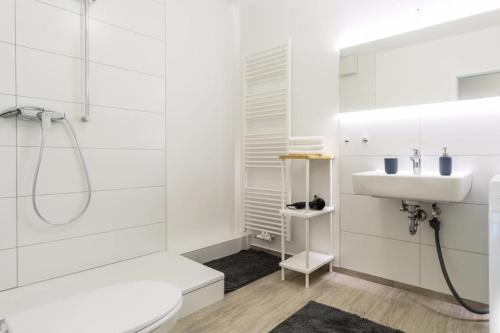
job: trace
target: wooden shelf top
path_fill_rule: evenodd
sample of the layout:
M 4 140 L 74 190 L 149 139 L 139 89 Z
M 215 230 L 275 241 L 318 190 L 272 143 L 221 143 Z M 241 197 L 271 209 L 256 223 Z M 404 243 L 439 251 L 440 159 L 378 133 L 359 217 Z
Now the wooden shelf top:
M 329 155 L 309 154 L 288 154 L 286 155 L 281 155 L 280 154 L 279 159 L 284 160 L 293 159 L 312 160 L 330 160 L 334 159 L 334 157 Z

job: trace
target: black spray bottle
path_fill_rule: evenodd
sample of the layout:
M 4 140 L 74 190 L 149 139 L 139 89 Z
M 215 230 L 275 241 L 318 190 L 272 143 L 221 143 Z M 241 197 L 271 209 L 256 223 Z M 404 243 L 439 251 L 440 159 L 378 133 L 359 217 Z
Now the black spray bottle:
M 447 153 L 447 149 L 445 146 L 443 149 L 443 154 L 439 159 L 439 170 L 441 175 L 446 176 L 450 176 L 452 173 L 452 159 Z

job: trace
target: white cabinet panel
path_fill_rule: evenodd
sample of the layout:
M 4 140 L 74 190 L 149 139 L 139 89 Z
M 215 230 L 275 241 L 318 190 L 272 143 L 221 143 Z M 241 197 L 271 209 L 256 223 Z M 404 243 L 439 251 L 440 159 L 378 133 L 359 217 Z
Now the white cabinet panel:
M 0 200 L 0 250 L 8 249 L 16 247 L 16 198 L 4 198 Z
M 148 225 L 165 221 L 165 189 L 161 187 L 153 188 L 107 191 L 100 191 L 93 193 L 91 204 L 85 214 L 76 222 L 64 227 L 53 227 L 42 222 L 35 214 L 30 197 L 19 198 L 18 214 L 19 218 L 19 242 L 20 246 L 71 238 L 129 228 L 144 225 Z M 81 210 L 87 199 L 87 193 L 45 196 L 38 197 L 37 202 L 44 216 L 57 222 L 67 220 Z
M 2 274 L 0 274 L 0 291 L 17 287 L 17 264 L 16 249 L 12 249 L 10 250 L 0 251 L 0 267 L 2 267 Z
M 16 147 L 0 147 L 0 198 L 5 197 L 16 197 Z
M 383 237 L 417 243 L 419 242 L 419 235 L 410 235 L 408 231 L 407 213 L 400 212 L 400 200 L 374 198 L 366 196 L 352 195 L 342 195 L 342 217 L 341 230 L 346 231 Z
M 90 89 L 91 103 L 95 105 L 147 111 L 161 113 L 165 113 L 165 82 L 163 78 L 155 77 L 148 75 L 93 63 L 91 66 L 90 85 Z
M 442 210 L 442 214 L 439 218 L 441 222 L 441 227 L 440 231 L 441 243 L 443 247 L 465 251 L 488 254 L 488 205 L 462 204 L 439 204 Z M 423 244 L 435 245 L 434 230 L 430 227 L 428 222 L 420 223 L 421 241 Z M 431 208 L 427 204 L 425 208 L 429 213 Z
M 419 113 L 412 110 L 398 110 L 386 110 L 366 111 L 343 113 L 340 120 L 341 128 L 341 151 L 342 155 L 404 155 L 410 154 L 413 148 L 419 148 Z M 367 142 L 362 141 L 363 138 L 368 138 Z M 350 142 L 345 142 L 346 138 Z
M 159 186 L 163 186 L 165 182 L 164 161 L 164 150 L 88 149 L 84 149 L 83 153 L 89 170 L 93 190 L 102 190 Z M 87 187 L 79 158 L 76 150 L 67 148 L 46 148 L 44 158 L 40 171 L 37 194 L 50 194 L 86 191 Z M 32 181 L 38 155 L 38 148 L 18 147 L 18 187 L 19 195 L 25 196 L 31 194 Z
M 19 286 L 73 273 L 100 266 L 160 251 L 165 249 L 165 223 L 114 232 L 82 237 L 19 248 Z
M 161 114 L 91 106 L 91 122 L 82 122 L 83 106 L 79 104 L 49 101 L 25 98 L 19 98 L 19 104 L 24 105 L 39 105 L 63 112 L 76 130 L 81 147 L 96 148 L 120 148 L 143 149 L 163 149 L 165 145 L 165 115 Z M 40 126 L 37 122 L 18 121 L 18 144 L 22 146 L 39 146 L 41 134 Z M 53 125 L 46 139 L 46 147 L 73 147 L 74 143 L 70 133 L 63 122 L 59 122 Z
M 81 60 L 30 49 L 22 47 L 17 47 L 17 54 L 18 94 L 24 96 L 43 98 L 74 102 L 82 102 L 82 87 L 83 63 Z
M 412 285 L 419 285 L 419 245 L 414 243 L 386 239 L 373 236 L 368 236 L 342 231 L 341 254 L 341 267 L 372 275 Z
M 15 48 L 13 45 L 0 42 L 0 93 L 7 94 L 15 94 Z
M 488 255 L 471 253 L 447 249 L 443 249 L 443 255 L 450 278 L 458 292 L 463 298 L 473 300 L 484 303 L 488 303 Z M 450 294 L 440 268 L 436 248 L 433 246 L 422 245 L 421 250 L 421 287 L 441 292 Z

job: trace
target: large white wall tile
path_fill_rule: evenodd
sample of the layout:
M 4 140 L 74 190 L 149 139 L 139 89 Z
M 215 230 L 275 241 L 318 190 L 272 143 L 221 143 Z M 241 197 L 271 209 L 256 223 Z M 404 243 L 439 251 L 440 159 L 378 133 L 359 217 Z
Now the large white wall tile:
M 37 194 L 52 194 L 57 193 L 80 192 L 87 189 L 79 158 L 76 150 L 68 148 L 46 148 L 44 154 L 39 174 L 38 183 Z M 39 148 L 18 148 L 18 196 L 25 196 L 31 195 L 34 174 L 39 152 Z M 88 164 L 88 155 L 85 155 Z
M 105 232 L 153 224 L 165 221 L 165 189 L 161 187 L 152 188 L 106 191 L 100 191 L 92 193 L 92 200 L 88 210 L 79 220 L 67 226 L 57 227 L 47 225 L 36 216 L 30 197 L 19 198 L 18 214 L 19 218 L 19 245 L 23 246 Z M 48 219 L 57 223 L 65 221 L 80 212 L 87 199 L 87 193 L 80 193 L 76 194 L 68 194 L 44 196 L 37 197 L 37 202 L 42 213 Z
M 342 195 L 341 209 L 342 215 L 341 230 L 350 232 L 377 236 L 417 243 L 419 242 L 419 235 L 409 235 L 408 228 L 407 214 L 400 211 L 400 201 L 392 199 L 383 199 L 357 195 Z
M 101 190 L 161 186 L 165 184 L 164 173 L 164 151 L 160 150 L 95 149 L 84 149 L 83 153 L 88 167 L 93 190 Z M 76 150 L 69 148 L 46 148 L 44 158 L 40 171 L 37 194 L 50 194 L 86 191 L 87 187 L 79 158 Z M 23 147 L 18 149 L 18 195 L 24 196 L 31 195 L 31 187 L 39 148 Z
M 419 245 L 414 243 L 385 239 L 380 237 L 361 235 L 343 231 L 342 233 L 341 252 L 341 266 L 345 268 L 413 285 L 419 285 Z
M 18 94 L 24 96 L 75 102 L 82 102 L 82 88 L 83 64 L 81 60 L 26 48 L 22 47 L 17 47 L 17 54 Z
M 99 1 L 94 4 L 91 9 L 91 17 L 99 20 L 159 39 L 163 40 L 165 34 L 164 30 L 165 26 L 165 8 L 163 3 L 152 0 L 109 0 L 105 1 Z
M 36 217 L 30 198 L 32 181 L 41 137 L 39 122 L 10 119 L 0 119 L 0 243 L 0 250 L 19 246 L 23 256 L 19 263 L 26 284 L 165 249 L 165 44 L 165 3 L 152 0 L 111 0 L 91 2 L 90 14 L 91 70 L 91 122 L 81 122 L 83 103 L 83 1 L 76 0 L 2 0 L 0 5 L 0 110 L 16 105 L 36 105 L 64 112 L 77 132 L 89 169 L 94 192 L 90 208 L 80 220 L 68 226 L 54 228 L 44 224 Z M 37 200 L 44 214 L 58 221 L 67 220 L 83 207 L 87 189 L 80 162 L 70 133 L 63 123 L 54 123 L 51 131 L 47 133 L 46 149 L 39 179 L 39 195 Z M 15 251 L 10 264 L 0 255 L 0 265 L 8 269 L 0 277 L 0 289 L 15 287 L 17 283 L 17 260 Z
M 0 200 L 0 250 L 8 249 L 16 247 L 16 198 L 4 198 Z
M 142 187 L 165 186 L 165 165 L 164 160 L 165 154 L 163 150 L 119 150 L 96 149 L 94 150 L 86 150 L 86 156 L 88 156 L 90 173 L 96 190 L 105 189 L 134 188 Z
M 12 249 L 10 250 L 0 251 L 0 267 L 2 267 L 2 274 L 0 274 L 0 291 L 17 287 L 17 262 L 16 249 Z
M 83 2 L 76 0 L 77 1 L 57 0 L 36 0 L 42 3 L 46 4 L 73 12 L 78 14 L 83 13 Z
M 16 120 L 15 116 L 10 118 L 4 118 L 0 119 L 0 146 L 16 146 Z M 8 95 L 4 95 L 0 94 L 0 111 L 7 109 L 16 105 L 16 101 L 15 96 Z
M 364 95 L 346 96 L 341 98 L 340 105 L 340 110 L 343 112 L 350 112 L 355 111 L 375 109 L 376 107 L 376 102 L 375 98 L 376 98 L 375 94 L 367 94 L 369 95 Z
M 165 46 L 164 42 L 141 35 L 121 28 L 97 21 L 93 21 L 90 27 L 90 56 L 93 61 L 138 71 L 162 77 L 165 75 Z
M 82 57 L 82 19 L 81 15 L 58 8 L 36 0 L 17 0 L 16 18 L 17 32 L 17 44 L 34 48 L 66 55 L 74 57 Z
M 343 97 L 365 95 L 370 95 L 375 94 L 376 84 L 376 79 L 374 74 L 358 74 L 356 75 L 346 76 L 340 78 L 340 95 Z
M 77 272 L 123 260 L 163 250 L 165 249 L 165 223 L 160 223 L 153 225 L 113 232 L 41 244 L 19 248 L 19 286 Z
M 85 122 L 81 120 L 83 113 L 83 104 L 39 100 L 28 98 L 19 98 L 19 105 L 38 105 L 66 113 L 68 119 L 76 131 L 80 145 L 89 148 L 121 148 L 144 149 L 163 149 L 165 145 L 165 115 L 156 113 L 135 111 L 93 106 L 90 108 L 91 116 L 91 122 Z M 23 146 L 40 146 L 41 131 L 39 123 L 31 121 L 18 121 L 18 145 Z M 74 147 L 74 141 L 64 122 L 54 123 L 46 138 L 46 147 Z
M 9 94 L 15 94 L 15 47 L 10 44 L 0 42 L 0 93 Z
M 97 1 L 91 4 L 90 11 L 91 18 L 142 34 L 164 40 L 164 16 L 164 4 L 162 1 L 148 0 L 107 0 L 105 1 Z M 68 10 L 77 13 L 83 13 L 83 7 L 81 1 L 55 0 L 37 0 L 43 3 Z
M 412 110 L 397 109 L 389 110 L 364 111 L 345 113 L 340 116 L 341 132 L 340 136 L 341 144 L 341 155 L 403 155 L 410 154 L 412 148 L 419 148 L 419 113 Z M 363 142 L 362 138 L 367 138 L 369 142 Z M 345 142 L 346 138 L 350 142 Z
M 443 249 L 443 256 L 451 280 L 458 292 L 462 297 L 484 303 L 488 303 L 488 256 L 485 255 L 446 249 Z M 440 268 L 436 250 L 434 246 L 421 245 L 421 287 L 441 292 L 450 294 Z
M 16 147 L 0 147 L 0 197 L 16 197 Z
M 464 202 L 469 203 L 484 204 L 488 204 L 488 186 L 489 182 L 494 175 L 500 173 L 500 156 L 453 156 L 453 168 L 454 172 L 472 172 L 473 176 L 471 192 L 465 199 Z M 439 156 L 427 156 L 422 159 L 422 167 L 424 171 L 435 172 L 435 173 L 439 172 Z
M 361 74 L 376 74 L 376 54 L 362 54 L 357 57 L 358 59 L 358 73 Z
M 115 107 L 120 108 L 141 110 L 161 113 L 165 113 L 165 82 L 163 78 L 153 76 L 93 63 L 91 66 L 90 83 L 90 89 L 91 103 L 94 105 Z
M 422 152 L 427 155 L 440 155 L 442 151 L 442 147 L 447 147 L 450 155 L 500 155 L 500 145 L 496 144 L 500 139 L 500 132 L 497 125 L 500 121 L 500 97 L 493 98 L 437 104 L 426 107 L 422 113 Z
M 2 0 L 0 3 L 0 41 L 9 42 L 13 43 L 15 40 L 15 0 Z
M 439 218 L 441 222 L 440 235 L 442 247 L 465 251 L 488 254 L 488 205 L 464 204 L 440 204 L 439 206 L 442 210 L 442 214 Z M 420 225 L 421 239 L 422 243 L 431 245 L 435 245 L 434 234 L 434 230 L 430 227 L 428 222 L 425 222 Z M 430 207 L 426 204 L 425 209 L 430 213 Z

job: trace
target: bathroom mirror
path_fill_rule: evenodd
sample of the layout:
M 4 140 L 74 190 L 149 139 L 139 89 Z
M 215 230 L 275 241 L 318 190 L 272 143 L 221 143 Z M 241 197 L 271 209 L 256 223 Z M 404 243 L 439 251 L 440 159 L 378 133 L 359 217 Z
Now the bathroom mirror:
M 346 48 L 340 51 L 340 108 L 343 112 L 433 103 L 487 97 L 500 96 L 500 41 L 500 10 L 497 10 L 371 42 Z

